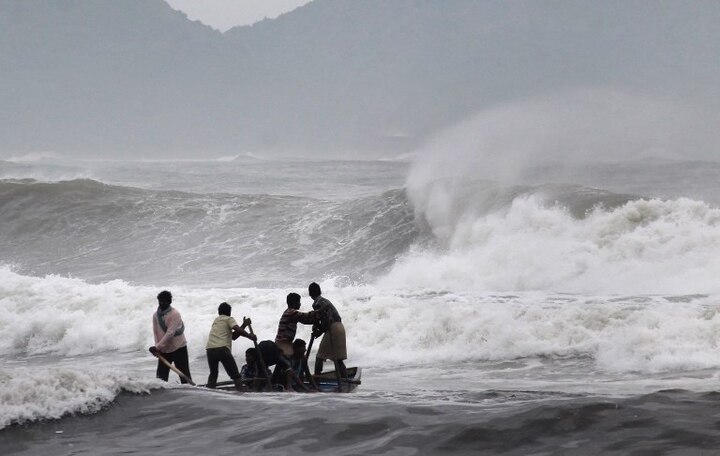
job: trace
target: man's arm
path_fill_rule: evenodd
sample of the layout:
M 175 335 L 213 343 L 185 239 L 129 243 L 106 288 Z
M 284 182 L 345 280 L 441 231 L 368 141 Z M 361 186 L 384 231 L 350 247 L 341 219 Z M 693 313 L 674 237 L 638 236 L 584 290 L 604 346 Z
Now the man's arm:
M 249 318 L 243 317 L 243 322 L 242 326 L 234 325 L 232 328 L 232 339 L 235 340 L 241 336 L 249 339 L 255 341 L 257 340 L 256 336 L 248 333 L 245 329 L 248 325 L 251 325 L 251 319 Z
M 254 335 L 250 334 L 241 327 L 237 325 L 235 325 L 232 329 L 232 339 L 235 340 L 241 336 L 251 340 L 256 341 L 258 338 Z
M 311 311 L 306 313 L 302 312 L 297 312 L 297 321 L 301 323 L 306 325 L 311 324 L 313 324 L 317 321 L 318 317 L 317 312 L 313 311 Z
M 154 339 L 154 343 L 157 344 L 161 340 L 162 336 L 162 332 L 157 321 L 157 315 L 153 313 L 152 322 L 152 326 Z M 155 344 L 149 348 L 150 353 L 155 356 L 158 351 Z
M 288 367 L 285 372 L 286 378 L 286 383 L 285 388 L 286 392 L 293 392 L 292 383 L 293 379 L 304 391 L 309 392 L 309 389 L 305 386 L 303 382 L 294 371 L 292 368 Z

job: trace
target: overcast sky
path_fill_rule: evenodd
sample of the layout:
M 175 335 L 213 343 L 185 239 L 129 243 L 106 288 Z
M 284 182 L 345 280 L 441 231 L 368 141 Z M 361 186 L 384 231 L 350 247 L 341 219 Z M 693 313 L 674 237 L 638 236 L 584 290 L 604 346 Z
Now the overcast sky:
M 265 18 L 274 18 L 281 14 L 292 10 L 312 0 L 166 0 L 173 8 L 184 12 L 192 20 L 198 20 L 205 24 L 222 31 L 229 29 L 235 26 L 252 24 Z

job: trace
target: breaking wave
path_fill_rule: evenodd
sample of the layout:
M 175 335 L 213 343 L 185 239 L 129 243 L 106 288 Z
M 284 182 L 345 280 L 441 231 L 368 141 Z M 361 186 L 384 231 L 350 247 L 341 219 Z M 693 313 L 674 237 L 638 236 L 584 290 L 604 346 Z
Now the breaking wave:
M 392 190 L 379 195 L 338 202 L 299 197 L 266 195 L 202 194 L 171 191 L 157 191 L 108 185 L 92 180 L 77 180 L 47 183 L 30 180 L 0 180 L 0 235 L 5 262 L 22 272 L 34 274 L 56 273 L 96 280 L 124 279 L 142 283 L 177 282 L 210 285 L 265 285 L 294 283 L 331 275 L 361 280 L 387 268 L 417 237 L 412 209 L 402 190 Z
M 119 278 L 138 284 L 177 283 L 202 286 L 261 287 L 296 286 L 312 280 L 342 278 L 348 284 L 377 283 L 384 287 L 457 291 L 537 291 L 612 294 L 680 294 L 713 293 L 720 291 L 716 278 L 720 272 L 720 209 L 704 202 L 685 198 L 668 199 L 648 198 L 573 185 L 504 186 L 490 181 L 440 179 L 426 184 L 344 201 L 329 201 L 303 197 L 270 195 L 203 194 L 113 186 L 90 180 L 43 183 L 31 180 L 0 181 L 0 235 L 5 261 L 19 273 L 39 275 L 53 273 L 101 282 Z

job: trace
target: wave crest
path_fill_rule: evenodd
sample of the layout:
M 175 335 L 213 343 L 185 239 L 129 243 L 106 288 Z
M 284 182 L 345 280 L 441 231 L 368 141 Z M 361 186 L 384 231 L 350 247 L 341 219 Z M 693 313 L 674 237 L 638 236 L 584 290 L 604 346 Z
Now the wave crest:
M 509 207 L 487 214 L 478 214 L 466 210 L 453 224 L 447 223 L 432 228 L 444 242 L 434 248 L 416 248 L 399 261 L 381 283 L 396 287 L 425 287 L 430 284 L 444 290 L 483 290 L 506 291 L 540 290 L 582 293 L 707 293 L 720 291 L 716 278 L 720 272 L 720 210 L 701 202 L 685 199 L 669 200 L 631 200 L 612 209 L 596 206 L 579 220 L 563 205 L 550 205 L 539 195 L 515 197 Z

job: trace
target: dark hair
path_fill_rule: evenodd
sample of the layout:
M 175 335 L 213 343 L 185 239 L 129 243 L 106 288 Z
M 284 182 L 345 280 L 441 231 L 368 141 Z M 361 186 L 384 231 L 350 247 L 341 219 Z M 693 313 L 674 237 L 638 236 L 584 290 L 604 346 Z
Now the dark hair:
M 320 287 L 317 283 L 313 282 L 308 287 L 308 291 L 310 296 L 314 298 L 320 295 L 321 295 L 321 289 Z
M 169 291 L 165 290 L 162 290 L 157 296 L 157 298 L 158 302 L 163 303 L 171 303 L 172 301 L 172 295 Z
M 302 339 L 296 339 L 293 343 L 292 345 L 294 350 L 306 346 L 306 342 Z
M 298 309 L 300 308 L 300 304 L 301 298 L 299 294 L 295 293 L 290 293 L 287 295 L 286 302 L 289 308 Z
M 251 347 L 252 348 L 248 348 L 245 353 L 247 354 L 245 355 L 253 355 L 253 357 L 257 358 L 257 351 L 255 348 Z
M 231 314 L 231 306 L 226 302 L 224 302 L 219 305 L 218 309 L 218 313 L 219 315 L 223 315 L 230 316 Z

